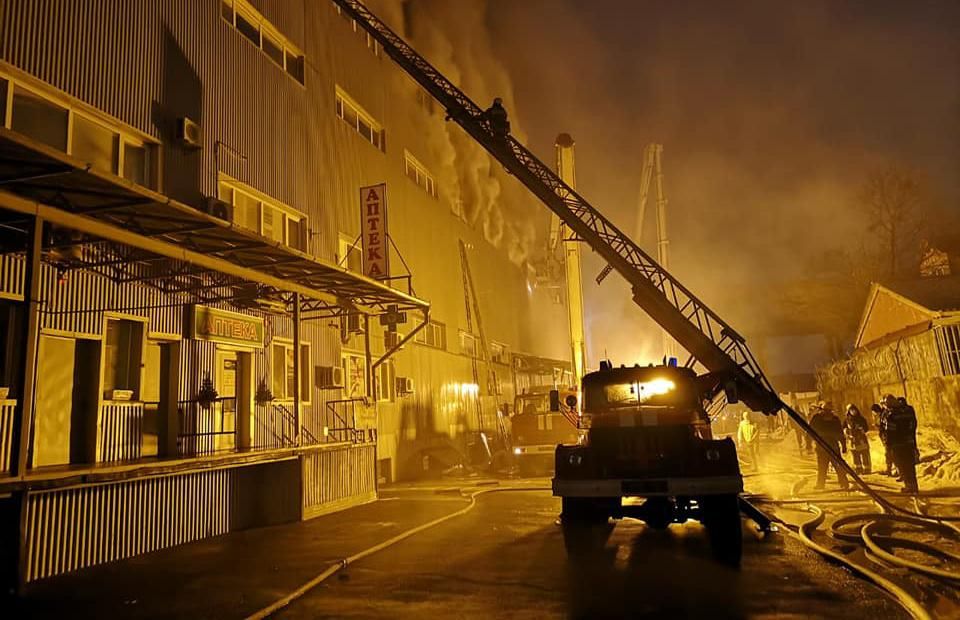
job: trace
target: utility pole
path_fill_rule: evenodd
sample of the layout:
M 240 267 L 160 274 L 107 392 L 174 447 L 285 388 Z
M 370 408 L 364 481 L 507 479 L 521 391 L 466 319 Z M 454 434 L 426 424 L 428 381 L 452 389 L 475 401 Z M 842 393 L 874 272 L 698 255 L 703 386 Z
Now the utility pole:
M 562 224 L 557 216 L 553 215 L 551 219 L 551 250 L 556 251 L 558 245 L 562 245 L 563 260 L 565 268 L 568 317 L 575 385 L 579 386 L 582 378 L 586 371 L 586 358 L 581 260 L 581 248 L 579 239 L 566 225 Z M 561 133 L 555 141 L 558 176 L 574 190 L 576 189 L 574 140 L 568 133 Z

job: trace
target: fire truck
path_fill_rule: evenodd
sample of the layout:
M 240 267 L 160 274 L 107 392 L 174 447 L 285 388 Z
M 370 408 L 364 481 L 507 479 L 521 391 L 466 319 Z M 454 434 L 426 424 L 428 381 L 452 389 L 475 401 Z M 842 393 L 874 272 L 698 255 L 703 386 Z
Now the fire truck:
M 614 368 L 609 362 L 602 362 L 599 370 L 583 376 L 581 423 L 587 428 L 584 442 L 557 446 L 555 453 L 555 475 L 552 485 L 554 495 L 562 498 L 561 523 L 567 528 L 606 523 L 609 518 L 635 517 L 654 529 L 663 529 L 673 522 L 683 522 L 692 517 L 705 525 L 716 559 L 733 566 L 740 565 L 742 538 L 738 497 L 743 487 L 734 441 L 729 438 L 718 440 L 712 438 L 709 418 L 704 407 L 715 387 L 711 375 L 697 376 L 692 369 L 670 365 Z M 644 503 L 624 502 L 625 498 L 644 498 Z M 559 394 L 551 399 L 552 408 L 558 406 Z
M 511 419 L 513 453 L 521 476 L 553 473 L 555 448 L 560 444 L 577 444 L 580 440 L 581 434 L 576 406 L 576 390 L 566 390 L 558 393 L 563 400 L 573 398 L 573 408 L 564 402 L 554 408 L 551 403 L 551 390 L 547 387 L 518 395 L 515 399 L 515 414 Z

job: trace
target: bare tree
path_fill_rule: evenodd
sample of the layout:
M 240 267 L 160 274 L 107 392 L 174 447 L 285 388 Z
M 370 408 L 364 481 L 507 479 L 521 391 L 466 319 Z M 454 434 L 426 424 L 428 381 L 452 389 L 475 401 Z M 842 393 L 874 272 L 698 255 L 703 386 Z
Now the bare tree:
M 890 165 L 871 174 L 864 184 L 859 195 L 859 202 L 868 219 L 868 229 L 878 234 L 878 247 L 881 259 L 887 265 L 886 269 L 888 277 L 896 277 L 902 274 L 907 262 L 918 264 L 918 253 L 922 234 L 925 205 L 923 186 L 916 171 L 895 165 Z

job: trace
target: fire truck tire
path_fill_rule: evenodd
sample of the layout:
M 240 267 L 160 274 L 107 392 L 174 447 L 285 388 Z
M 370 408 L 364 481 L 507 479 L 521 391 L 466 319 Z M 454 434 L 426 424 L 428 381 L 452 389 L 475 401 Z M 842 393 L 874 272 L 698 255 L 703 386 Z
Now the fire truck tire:
M 601 498 L 562 497 L 562 504 L 561 520 L 562 524 L 577 525 L 603 524 L 607 522 L 611 512 L 608 500 Z
M 655 497 L 647 499 L 643 506 L 645 510 L 643 517 L 644 523 L 653 530 L 666 530 L 673 520 L 671 504 L 668 498 Z
M 723 564 L 736 568 L 740 566 L 742 554 L 742 528 L 738 500 L 735 494 L 705 496 L 701 498 L 702 514 L 702 521 L 707 531 L 710 541 L 711 548 L 715 559 Z

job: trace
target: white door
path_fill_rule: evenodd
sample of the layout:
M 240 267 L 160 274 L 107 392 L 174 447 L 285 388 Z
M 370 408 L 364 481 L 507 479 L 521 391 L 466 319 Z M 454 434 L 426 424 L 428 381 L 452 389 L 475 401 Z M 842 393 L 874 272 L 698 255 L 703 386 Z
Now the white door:
M 60 465 L 70 463 L 71 433 L 71 421 L 73 397 L 76 340 L 42 335 L 39 340 L 35 424 L 33 451 L 33 466 Z
M 237 402 L 238 356 L 237 352 L 231 351 L 218 350 L 216 357 L 216 381 L 215 385 L 220 401 L 214 406 L 215 420 L 215 431 L 229 433 L 216 435 L 216 450 L 232 450 L 235 445 L 235 438 L 234 433 L 236 421 Z

